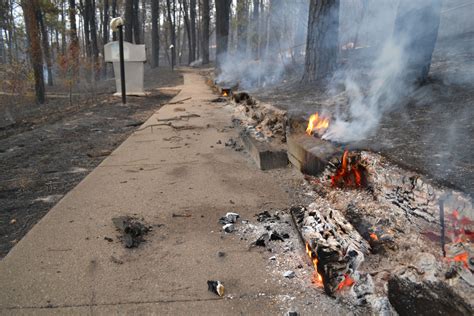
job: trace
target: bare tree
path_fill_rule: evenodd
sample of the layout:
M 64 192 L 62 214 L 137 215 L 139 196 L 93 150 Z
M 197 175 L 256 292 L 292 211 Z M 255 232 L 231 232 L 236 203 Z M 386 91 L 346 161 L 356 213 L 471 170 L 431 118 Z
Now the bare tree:
M 333 74 L 337 66 L 337 62 L 339 25 L 339 0 L 310 0 L 307 40 L 305 65 L 304 70 L 303 80 L 310 82 L 326 79 Z
M 131 43 L 133 42 L 133 17 L 134 1 L 136 0 L 125 0 L 124 3 L 125 8 L 124 9 L 125 15 L 124 17 L 125 21 L 125 25 L 124 40 Z
M 160 39 L 159 29 L 160 5 L 159 0 L 151 0 L 152 28 L 152 67 L 154 68 L 159 66 Z
M 132 24 L 133 29 L 134 43 L 138 44 L 142 43 L 141 40 L 141 31 L 139 17 L 139 0 L 133 0 L 133 5 Z
M 442 1 L 440 0 L 418 1 L 400 0 L 397 15 L 395 22 L 393 38 L 396 42 L 404 46 L 404 55 L 407 64 L 405 78 L 408 82 L 419 83 L 424 83 L 428 77 L 431 64 L 432 55 L 434 50 L 438 34 Z
M 76 4 L 75 0 L 69 0 L 69 9 L 68 16 L 69 14 L 70 32 L 70 44 L 69 49 L 73 72 L 77 74 L 77 68 L 79 64 L 79 41 L 77 32 L 76 21 Z
M 173 45 L 173 48 L 171 54 L 171 60 L 172 68 L 176 63 L 176 32 L 175 25 L 172 13 L 172 2 L 173 4 L 173 8 L 175 8 L 175 0 L 171 1 L 172 0 L 166 0 L 167 6 L 167 17 L 169 26 L 170 36 L 171 45 Z
M 227 54 L 229 37 L 229 32 L 230 10 L 231 0 L 216 0 L 215 4 L 216 6 L 216 65 L 219 72 L 222 60 L 225 56 Z
M 45 101 L 45 90 L 43 72 L 43 59 L 40 36 L 39 24 L 37 19 L 38 13 L 40 9 L 38 0 L 21 0 L 21 6 L 23 11 L 26 28 L 26 32 L 28 37 L 29 49 L 29 54 L 34 74 L 35 84 L 36 100 L 39 104 L 43 104 Z
M 103 0 L 103 17 L 102 21 L 103 35 L 102 42 L 103 46 L 102 47 L 107 43 L 109 42 L 109 0 Z M 103 72 L 102 74 L 104 78 L 106 77 L 107 73 L 107 64 L 104 63 L 103 68 Z M 102 53 L 104 57 L 105 55 L 104 48 L 102 49 Z
M 203 64 L 208 64 L 209 62 L 209 47 L 210 25 L 210 0 L 202 0 L 202 43 L 201 41 L 202 56 Z
M 48 85 L 49 86 L 53 86 L 52 69 L 52 61 L 50 47 L 48 37 L 48 32 L 45 24 L 44 17 L 44 12 L 40 9 L 42 8 L 38 8 L 37 15 L 37 17 L 39 24 L 41 32 L 42 43 L 42 47 L 44 52 L 44 57 L 47 65 Z
M 183 17 L 184 17 L 186 32 L 187 36 L 188 50 L 188 64 L 189 64 L 193 61 L 193 57 L 191 36 L 191 28 L 188 11 L 188 5 L 187 0 L 181 0 L 181 8 L 183 12 Z
M 190 18 L 191 38 L 191 49 L 192 61 L 196 60 L 197 48 L 197 43 L 196 30 L 197 32 L 196 25 L 196 0 L 190 0 Z
M 118 17 L 117 16 L 117 0 L 112 0 L 111 13 L 112 18 Z M 112 40 L 115 41 L 117 40 L 117 36 L 116 32 L 113 32 L 112 36 Z
M 97 36 L 96 15 L 96 11 L 95 0 L 89 0 L 90 2 L 89 11 L 90 9 L 89 16 L 90 30 L 91 40 L 91 44 L 93 61 L 93 65 L 95 73 L 95 78 L 98 79 L 99 73 L 99 53 Z
M 247 0 L 239 1 L 237 3 L 237 49 L 241 52 L 245 53 L 247 48 L 247 40 L 248 18 L 248 14 L 249 6 Z
M 252 48 L 251 46 L 252 51 L 252 55 L 254 59 L 258 59 L 259 57 L 259 34 L 260 34 L 259 30 L 260 26 L 259 21 L 260 20 L 259 15 L 260 15 L 259 8 L 260 7 L 259 0 L 253 0 L 252 22 L 252 27 L 251 40 Z

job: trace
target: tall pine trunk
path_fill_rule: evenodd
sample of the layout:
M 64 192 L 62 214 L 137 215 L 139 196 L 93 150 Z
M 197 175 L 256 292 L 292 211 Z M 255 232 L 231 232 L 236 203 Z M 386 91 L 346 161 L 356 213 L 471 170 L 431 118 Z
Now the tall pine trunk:
M 50 47 L 48 37 L 48 32 L 45 23 L 44 18 L 44 14 L 41 10 L 40 7 L 37 12 L 37 16 L 41 32 L 42 44 L 43 49 L 44 53 L 44 57 L 47 65 L 47 70 L 48 78 L 47 82 L 48 86 L 53 86 L 52 69 L 52 60 Z
M 117 17 L 117 0 L 112 0 L 111 13 L 111 17 L 113 18 Z M 115 41 L 117 40 L 117 36 L 116 32 L 113 32 L 112 36 L 112 40 Z
M 190 19 L 191 35 L 191 39 L 192 61 L 196 60 L 197 50 L 197 37 L 196 32 L 197 34 L 196 19 L 196 0 L 190 0 Z
M 69 9 L 68 16 L 69 14 L 70 32 L 70 39 L 69 54 L 70 70 L 71 74 L 77 74 L 79 65 L 79 41 L 77 32 L 76 21 L 76 7 L 75 0 L 69 0 Z
M 222 61 L 226 56 L 228 48 L 229 36 L 230 7 L 231 0 L 216 0 L 215 4 L 216 8 L 216 65 L 218 72 L 219 72 L 222 65 Z
M 237 50 L 242 53 L 246 53 L 247 47 L 247 40 L 248 18 L 248 5 L 247 0 L 237 2 Z
M 140 28 L 139 11 L 139 0 L 133 0 L 133 14 L 132 21 L 133 29 L 134 43 L 137 44 L 141 44 L 141 32 Z
M 134 1 L 136 0 L 125 0 L 124 7 L 125 5 L 125 14 L 124 19 L 125 27 L 124 40 L 130 43 L 133 43 L 133 17 Z
M 185 25 L 187 37 L 188 49 L 188 65 L 189 63 L 190 65 L 193 60 L 192 44 L 191 35 L 191 27 L 190 25 L 188 5 L 187 0 L 182 0 L 181 2 L 184 20 L 185 21 Z
M 202 0 L 202 41 L 201 45 L 202 55 L 203 64 L 208 64 L 209 62 L 209 48 L 210 26 L 210 0 Z
M 159 7 L 159 0 L 151 0 L 152 28 L 152 40 L 151 38 L 152 46 L 152 67 L 155 68 L 155 67 L 159 67 L 159 54 L 160 50 L 159 27 L 159 20 L 160 14 Z
M 103 21 L 102 19 L 103 35 L 102 52 L 103 56 L 105 56 L 104 47 L 104 45 L 108 43 L 109 41 L 109 0 L 103 0 Z M 104 62 L 102 70 L 102 74 L 104 78 L 107 76 L 107 63 Z
M 171 0 L 166 0 L 167 6 L 167 17 L 169 26 L 170 36 L 171 46 L 172 44 L 174 48 L 171 51 L 171 62 L 172 66 L 176 65 L 176 48 L 177 50 L 176 43 L 176 33 L 174 21 L 172 13 Z M 174 5 L 175 5 L 175 0 L 172 0 Z
M 29 53 L 34 74 L 35 84 L 36 101 L 42 105 L 45 101 L 45 90 L 43 72 L 43 57 L 41 47 L 40 33 L 39 24 L 37 18 L 39 10 L 40 10 L 38 0 L 21 0 L 21 6 L 23 10 L 24 18 L 29 46 Z
M 95 0 L 91 0 L 90 11 L 90 16 L 89 21 L 90 25 L 91 43 L 93 61 L 94 73 L 96 79 L 99 79 L 100 72 L 99 69 L 100 66 L 99 61 L 99 52 L 97 35 L 96 16 L 96 11 Z
M 259 0 L 253 0 L 252 22 L 251 45 L 252 54 L 253 58 L 257 60 L 259 57 L 259 36 L 260 32 L 259 31 L 260 27 L 259 18 L 260 13 L 259 10 Z
M 405 80 L 410 83 L 424 83 L 427 79 L 431 64 L 432 56 L 435 46 L 438 34 L 442 1 L 438 0 L 415 1 L 405 0 L 400 0 L 397 15 L 395 22 L 393 37 L 397 44 L 403 46 L 404 59 L 406 60 Z
M 339 40 L 338 41 L 339 25 L 339 0 L 310 0 L 306 53 L 305 65 L 304 70 L 303 80 L 309 82 L 327 79 L 333 74 L 337 67 L 337 59 Z

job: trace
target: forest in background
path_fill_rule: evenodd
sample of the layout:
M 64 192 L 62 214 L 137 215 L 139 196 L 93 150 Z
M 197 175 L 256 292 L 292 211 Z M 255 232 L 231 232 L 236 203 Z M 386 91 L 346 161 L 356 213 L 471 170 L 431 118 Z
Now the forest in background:
M 462 0 L 426 0 L 414 2 L 407 0 L 319 0 L 307 0 L 288 1 L 278 0 L 37 0 L 0 0 L 0 60 L 1 92 L 11 95 L 25 95 L 34 88 L 37 103 L 45 103 L 48 86 L 60 85 L 71 92 L 82 84 L 93 88 L 97 83 L 111 76 L 111 69 L 104 64 L 103 45 L 116 39 L 116 34 L 111 31 L 109 25 L 111 18 L 121 16 L 125 18 L 125 41 L 146 45 L 149 65 L 154 68 L 163 65 L 193 65 L 208 64 L 210 60 L 216 60 L 217 73 L 222 81 L 239 81 L 244 87 L 272 83 L 282 79 L 282 74 L 297 72 L 307 82 L 320 81 L 332 77 L 340 68 L 338 57 L 346 51 L 376 46 L 390 36 L 402 42 L 409 56 L 411 78 L 403 80 L 422 82 L 427 79 L 431 57 L 437 40 L 441 14 L 456 13 L 452 27 L 459 33 L 468 32 L 472 24 L 464 18 L 474 1 Z

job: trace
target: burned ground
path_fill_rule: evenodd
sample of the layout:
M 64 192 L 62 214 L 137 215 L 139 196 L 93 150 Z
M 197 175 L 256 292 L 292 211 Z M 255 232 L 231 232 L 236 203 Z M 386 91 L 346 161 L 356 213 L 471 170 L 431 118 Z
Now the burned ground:
M 11 248 L 70 190 L 74 187 L 151 115 L 163 104 L 170 100 L 179 91 L 163 87 L 182 84 L 182 77 L 179 73 L 161 69 L 147 71 L 147 90 L 152 93 L 147 97 L 128 97 L 128 102 L 124 107 L 118 98 L 110 96 L 114 89 L 114 81 L 110 80 L 98 86 L 93 95 L 84 91 L 74 97 L 73 104 L 69 103 L 68 94 L 56 87 L 54 92 L 56 96 L 51 98 L 46 105 L 32 105 L 31 100 L 4 96 L 0 108 L 3 118 L 8 118 L 8 122 L 3 120 L 0 131 L 0 258 L 6 255 Z

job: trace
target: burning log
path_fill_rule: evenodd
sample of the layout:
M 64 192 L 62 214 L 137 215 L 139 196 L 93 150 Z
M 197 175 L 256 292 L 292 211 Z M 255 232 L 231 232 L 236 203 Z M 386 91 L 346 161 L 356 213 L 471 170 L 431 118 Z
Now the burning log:
M 345 220 L 341 213 L 336 210 L 319 207 L 313 202 L 307 209 L 302 207 L 295 207 L 291 209 L 291 213 L 302 237 L 306 244 L 306 250 L 314 265 L 316 273 L 313 279 L 316 283 L 322 282 L 325 291 L 328 295 L 332 295 L 346 286 L 351 286 L 354 282 L 354 273 L 364 260 L 364 255 L 369 253 L 370 245 L 360 236 L 350 223 Z

